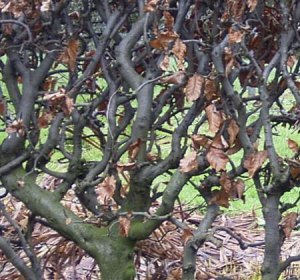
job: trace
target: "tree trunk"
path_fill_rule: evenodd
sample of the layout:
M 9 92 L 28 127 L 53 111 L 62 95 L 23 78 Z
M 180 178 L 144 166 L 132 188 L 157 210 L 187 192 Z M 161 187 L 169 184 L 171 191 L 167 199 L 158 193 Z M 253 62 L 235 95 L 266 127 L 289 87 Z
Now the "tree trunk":
M 263 206 L 263 213 L 265 221 L 265 251 L 264 260 L 262 268 L 262 280 L 275 280 L 279 278 L 280 274 L 280 258 L 281 246 L 283 241 L 283 237 L 280 231 L 279 225 L 281 217 L 279 210 L 279 204 L 280 194 L 269 194 L 265 200 L 265 204 Z
M 134 242 L 131 242 L 123 238 L 116 237 L 116 239 L 112 238 L 108 239 L 104 247 L 103 242 L 99 243 L 98 248 L 95 247 L 95 255 L 93 256 L 100 268 L 101 274 L 101 280 L 133 280 L 135 276 L 134 255 Z

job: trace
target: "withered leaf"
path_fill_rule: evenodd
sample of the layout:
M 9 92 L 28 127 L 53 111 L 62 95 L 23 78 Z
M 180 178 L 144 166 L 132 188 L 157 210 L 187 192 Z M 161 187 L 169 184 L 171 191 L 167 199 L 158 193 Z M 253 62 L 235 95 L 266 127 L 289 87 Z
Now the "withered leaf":
M 211 104 L 205 108 L 205 110 L 209 125 L 209 130 L 213 133 L 217 133 L 219 130 L 224 120 L 224 114 L 222 111 L 218 111 L 214 103 Z
M 222 172 L 220 179 L 220 184 L 224 190 L 225 191 L 230 194 L 231 193 L 232 185 L 232 181 L 229 177 L 226 172 Z
M 47 128 L 53 119 L 54 118 L 54 114 L 51 112 L 43 112 L 41 116 L 38 119 L 38 126 L 40 129 L 43 128 Z
M 281 224 L 286 237 L 288 238 L 290 237 L 293 230 L 296 225 L 298 216 L 299 215 L 295 212 L 289 212 L 284 218 Z
M 200 147 L 204 147 L 206 148 L 211 144 L 212 140 L 207 137 L 207 136 L 199 134 L 200 135 L 193 135 L 191 136 L 193 148 L 195 149 L 199 149 Z
M 50 11 L 51 4 L 51 0 L 43 0 L 42 3 L 41 8 L 40 6 L 40 11 L 42 12 L 46 12 Z
M 298 153 L 299 151 L 299 146 L 297 142 L 291 139 L 288 139 L 288 144 L 289 150 L 290 148 L 293 152 Z
M 167 55 L 165 55 L 163 59 L 159 65 L 160 68 L 164 71 L 168 71 L 169 65 L 169 56 Z
M 171 75 L 161 79 L 161 82 L 164 83 L 170 84 L 174 84 L 178 85 L 183 83 L 185 79 L 186 75 L 184 71 L 178 71 L 180 72 L 175 72 L 175 73 Z
M 236 138 L 239 132 L 239 127 L 234 119 L 231 119 L 228 125 L 227 130 L 227 131 L 229 135 L 229 146 L 230 146 L 234 143 L 235 143 Z
M 258 0 L 247 0 L 247 5 L 250 10 L 250 12 L 253 12 L 255 9 L 257 5 Z
M 177 39 L 178 37 L 179 36 L 175 33 L 171 31 L 166 31 L 158 34 L 157 38 L 150 41 L 149 44 L 151 47 L 156 49 L 163 50 L 167 50 L 168 48 L 169 43 L 170 43 Z
M 169 31 L 173 31 L 174 21 L 174 19 L 170 12 L 166 11 L 165 12 L 164 10 L 163 15 L 165 22 L 165 28 Z
M 217 171 L 226 170 L 226 166 L 229 161 L 229 159 L 228 157 L 223 150 L 216 148 L 215 148 L 211 146 L 209 149 L 208 153 L 206 154 L 206 158 L 212 168 L 213 168 Z
M 134 143 L 129 146 L 128 151 L 129 158 L 133 161 L 135 160 L 139 152 L 142 142 L 140 138 L 138 138 Z
M 118 172 L 121 172 L 133 170 L 136 166 L 136 163 L 134 162 L 124 163 L 118 162 L 116 165 Z
M 101 194 L 108 198 L 112 198 L 115 191 L 116 185 L 116 180 L 114 176 L 112 174 L 111 176 L 107 176 L 99 186 L 102 189 Z
M 193 236 L 193 232 L 192 229 L 188 227 L 189 228 L 184 228 L 183 231 L 181 238 L 183 242 L 184 246 Z
M 144 11 L 147 12 L 153 12 L 157 9 L 157 5 L 159 0 L 147 0 L 147 2 L 144 7 Z
M 229 201 L 230 195 L 223 189 L 222 189 L 218 191 L 213 191 L 213 196 L 211 200 L 210 199 L 210 204 L 216 204 L 223 207 L 228 208 L 229 206 Z
M 244 166 L 248 171 L 249 177 L 251 177 L 252 178 L 257 170 L 261 167 L 267 158 L 267 151 L 255 151 L 247 156 L 244 162 Z
M 184 66 L 186 51 L 186 45 L 178 38 L 176 40 L 172 49 L 173 54 L 176 56 L 177 60 L 177 66 L 179 70 L 184 70 L 185 67 Z
M 183 173 L 191 172 L 192 171 L 197 170 L 198 166 L 197 159 L 197 155 L 196 151 L 191 151 L 193 152 L 188 153 L 184 158 L 180 160 L 180 171 Z
M 208 102 L 210 102 L 219 98 L 219 89 L 218 84 L 215 79 L 207 78 L 205 82 L 205 85 L 204 94 Z
M 233 188 L 235 192 L 237 198 L 239 199 L 243 199 L 245 188 L 245 184 L 243 180 L 239 178 L 237 180 L 233 182 Z
M 188 101 L 194 101 L 198 99 L 200 97 L 203 85 L 205 81 L 204 77 L 198 74 L 195 74 L 191 77 L 190 77 L 187 83 L 185 90 L 185 94 Z
M 14 120 L 6 129 L 6 131 L 8 134 L 13 133 L 17 133 L 18 136 L 23 137 L 25 134 L 25 127 L 23 123 L 23 120 L 21 119 L 17 119 L 19 120 Z
M 77 55 L 79 51 L 79 40 L 72 38 L 68 41 L 66 48 L 65 46 L 64 50 L 58 59 L 60 61 L 63 63 L 68 65 L 71 71 L 74 71 L 76 67 L 76 63 Z
M 130 215 L 125 215 L 127 216 L 120 216 L 119 219 L 119 225 L 120 235 L 124 237 L 128 237 L 130 229 L 131 223 Z
M 229 29 L 228 38 L 228 43 L 231 45 L 238 43 L 239 43 L 243 40 L 244 34 L 245 33 L 241 30 L 235 30 L 232 28 Z

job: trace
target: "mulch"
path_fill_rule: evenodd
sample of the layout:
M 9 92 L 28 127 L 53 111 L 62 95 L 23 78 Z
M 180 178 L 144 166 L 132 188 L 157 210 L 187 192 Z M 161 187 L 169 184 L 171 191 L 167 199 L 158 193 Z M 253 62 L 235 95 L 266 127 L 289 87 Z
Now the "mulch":
M 214 236 L 223 244 L 219 249 L 212 242 L 207 242 L 197 251 L 197 267 L 196 274 L 198 280 L 214 280 L 221 276 L 225 276 L 235 280 L 251 279 L 256 280 L 263 260 L 264 244 L 242 250 L 236 239 L 224 231 L 217 231 Z M 166 221 L 146 240 L 138 242 L 135 253 L 135 262 L 137 269 L 136 280 L 181 280 L 182 273 L 181 269 L 184 246 L 189 237 L 185 231 Z M 99 271 L 93 260 L 72 242 L 66 240 L 54 231 L 38 223 L 34 229 L 32 241 L 36 253 L 42 260 L 42 268 L 46 279 L 75 279 L 82 280 L 99 279 Z M 243 213 L 235 216 L 223 214 L 218 216 L 213 226 L 228 228 L 237 235 L 244 244 L 257 243 L 263 243 L 264 237 L 263 226 L 259 225 L 261 219 L 253 213 Z M 1 201 L 6 204 L 6 209 L 22 228 L 26 227 L 28 220 L 29 212 L 22 203 L 9 196 Z M 0 234 L 9 239 L 14 248 L 24 260 L 28 261 L 13 229 L 1 214 L 0 219 Z M 282 250 L 282 260 L 300 253 L 300 231 L 294 230 L 289 238 L 285 240 Z M 0 250 L 0 280 L 22 279 Z M 76 213 L 81 213 L 82 218 L 88 218 L 88 214 L 81 207 L 71 191 L 64 203 L 68 207 Z M 300 280 L 300 262 L 296 262 L 284 272 L 284 279 L 294 276 Z M 183 220 L 191 229 L 195 229 L 202 219 L 202 215 L 194 213 Z M 181 207 L 177 207 L 177 213 L 180 213 Z M 178 219 L 182 218 L 180 214 L 176 214 Z

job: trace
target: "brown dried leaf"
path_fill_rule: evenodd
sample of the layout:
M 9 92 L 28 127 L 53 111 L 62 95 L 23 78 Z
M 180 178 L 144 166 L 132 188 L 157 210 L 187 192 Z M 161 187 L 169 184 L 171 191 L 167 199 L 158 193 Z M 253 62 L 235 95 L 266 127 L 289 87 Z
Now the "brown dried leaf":
M 236 138 L 239 132 L 239 127 L 234 119 L 231 119 L 227 128 L 227 131 L 229 135 L 229 146 L 230 146 L 234 143 L 235 143 Z
M 118 162 L 116 165 L 118 172 L 121 172 L 133 170 L 136 166 L 136 163 L 135 162 L 125 163 Z
M 187 154 L 184 158 L 180 160 L 180 170 L 182 173 L 186 173 L 192 171 L 197 170 L 198 166 L 197 159 L 197 155 L 196 151 L 192 151 L 192 152 Z
M 267 158 L 267 151 L 255 151 L 247 156 L 243 164 L 244 166 L 248 171 L 249 177 L 251 177 L 252 178 L 257 170 L 261 167 Z
M 298 61 L 297 57 L 294 55 L 290 55 L 287 60 L 287 66 L 291 68 L 295 65 Z
M 130 215 L 126 215 L 128 216 L 120 216 L 119 219 L 119 225 L 120 235 L 124 237 L 128 237 L 129 232 L 130 230 L 131 222 Z
M 184 71 L 178 71 L 180 72 L 175 72 L 175 73 L 167 77 L 161 79 L 161 82 L 164 83 L 170 84 L 174 84 L 178 85 L 183 83 L 185 79 L 186 75 Z
M 72 38 L 68 41 L 66 48 L 65 46 L 63 53 L 60 56 L 58 60 L 63 63 L 68 65 L 71 71 L 74 71 L 76 67 L 76 63 L 77 55 L 79 51 L 79 40 Z
M 223 112 L 217 110 L 217 109 L 214 103 L 211 104 L 205 108 L 206 115 L 208 119 L 209 126 L 209 130 L 213 133 L 217 133 L 219 130 L 224 120 L 224 116 Z
M 205 82 L 205 86 L 204 93 L 206 98 L 208 102 L 210 102 L 219 98 L 219 89 L 217 81 L 215 79 L 207 78 Z
M 183 231 L 181 238 L 184 245 L 193 237 L 193 232 L 191 228 L 184 228 Z
M 43 0 L 42 3 L 41 8 L 40 6 L 40 11 L 42 12 L 46 12 L 50 11 L 51 5 L 51 0 Z
M 158 2 L 160 1 L 158 0 L 147 0 L 147 2 L 144 7 L 144 11 L 147 12 L 152 12 L 156 11 Z
M 186 51 L 186 45 L 178 38 L 175 42 L 175 43 L 172 49 L 173 54 L 176 56 L 177 60 L 177 66 L 179 70 L 184 70 L 185 67 L 184 66 Z
M 222 172 L 221 175 L 220 180 L 220 184 L 224 190 L 226 192 L 230 194 L 231 192 L 232 186 L 232 182 L 230 178 L 229 177 L 226 172 Z
M 290 148 L 293 152 L 298 153 L 299 151 L 299 146 L 297 142 L 291 139 L 288 139 L 288 144 L 289 150 Z
M 212 142 L 213 141 L 206 136 L 204 135 L 199 134 L 201 135 L 192 135 L 191 140 L 192 138 L 192 145 L 194 149 L 199 149 L 201 147 L 205 147 L 205 148 L 209 147 Z
M 211 146 L 208 153 L 206 154 L 206 158 L 212 168 L 214 168 L 217 172 L 223 170 L 225 171 L 226 170 L 226 166 L 229 161 L 229 159 L 228 157 L 223 150 L 216 148 L 215 148 Z
M 48 77 L 50 78 L 45 79 L 44 83 L 42 85 L 43 90 L 46 91 L 53 91 L 57 81 L 57 79 L 52 77 Z
M 109 176 L 107 176 L 99 186 L 102 190 L 101 194 L 108 198 L 112 198 L 114 194 L 116 186 L 116 181 L 113 175 Z
M 286 237 L 287 238 L 289 238 L 290 237 L 293 230 L 296 225 L 298 216 L 299 215 L 295 212 L 289 212 L 284 218 L 281 224 Z
M 130 160 L 134 161 L 136 158 L 139 152 L 142 142 L 140 138 L 138 138 L 134 143 L 130 145 L 128 149 L 128 153 Z
M 185 90 L 185 94 L 188 101 L 194 101 L 198 99 L 200 97 L 205 80 L 202 76 L 198 74 L 195 74 L 191 77 L 190 77 L 187 83 Z
M 165 55 L 163 59 L 159 64 L 159 67 L 164 71 L 168 71 L 169 65 L 169 56 L 167 55 Z
M 223 189 L 222 189 L 218 191 L 213 191 L 213 196 L 211 200 L 210 199 L 210 204 L 216 204 L 223 207 L 228 208 L 229 206 L 229 201 L 230 195 Z
M 169 31 L 173 31 L 174 21 L 174 19 L 170 12 L 166 11 L 165 12 L 164 10 L 163 15 L 165 22 L 165 28 Z
M 239 199 L 243 199 L 244 195 L 245 188 L 245 184 L 243 180 L 239 178 L 233 183 L 233 188 L 235 192 L 237 198 Z
M 247 5 L 250 10 L 250 12 L 253 12 L 255 9 L 257 5 L 258 0 L 247 0 Z
M 159 156 L 156 154 L 154 154 L 150 152 L 148 153 L 147 153 L 146 157 L 148 161 L 153 162 L 157 161 L 158 159 L 159 161 Z
M 235 30 L 232 28 L 229 29 L 228 38 L 228 43 L 231 45 L 238 43 L 239 43 L 243 40 L 244 34 L 245 33 L 241 30 Z
M 21 119 L 17 119 L 19 120 L 14 120 L 6 129 L 6 131 L 8 134 L 13 133 L 17 133 L 18 136 L 23 137 L 25 134 L 25 127 L 23 123 L 23 120 Z
M 178 37 L 178 35 L 172 31 L 165 31 L 167 32 L 162 32 L 158 34 L 157 38 L 150 41 L 149 44 L 151 47 L 156 49 L 163 50 L 167 50 L 168 48 L 169 43 L 170 43 L 177 39 Z
M 54 118 L 54 114 L 51 112 L 43 112 L 41 116 L 38 119 L 38 126 L 40 129 L 43 128 L 47 128 L 53 119 Z
M 178 267 L 177 267 L 173 269 L 172 269 L 168 275 L 166 280 L 181 280 L 182 278 L 182 268 Z

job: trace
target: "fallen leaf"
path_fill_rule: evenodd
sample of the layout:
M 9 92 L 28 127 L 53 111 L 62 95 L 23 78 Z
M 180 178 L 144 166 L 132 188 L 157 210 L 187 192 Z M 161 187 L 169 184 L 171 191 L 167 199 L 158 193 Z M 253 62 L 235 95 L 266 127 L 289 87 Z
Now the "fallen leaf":
M 184 158 L 180 160 L 180 171 L 183 173 L 191 172 L 192 171 L 197 170 L 198 166 L 197 159 L 197 155 L 196 151 L 191 151 L 193 152 L 188 153 Z
M 195 74 L 191 77 L 190 77 L 187 83 L 185 90 L 185 94 L 188 101 L 194 101 L 198 99 L 200 97 L 203 85 L 204 85 L 205 80 L 202 76 L 198 74 Z
M 255 151 L 247 156 L 243 164 L 244 166 L 248 171 L 249 177 L 251 177 L 252 178 L 256 172 L 263 164 L 267 158 L 267 151 Z
M 293 230 L 296 225 L 298 216 L 299 215 L 295 212 L 289 212 L 284 218 L 281 224 L 282 226 L 282 228 L 285 234 L 286 238 L 288 238 L 290 237 Z

